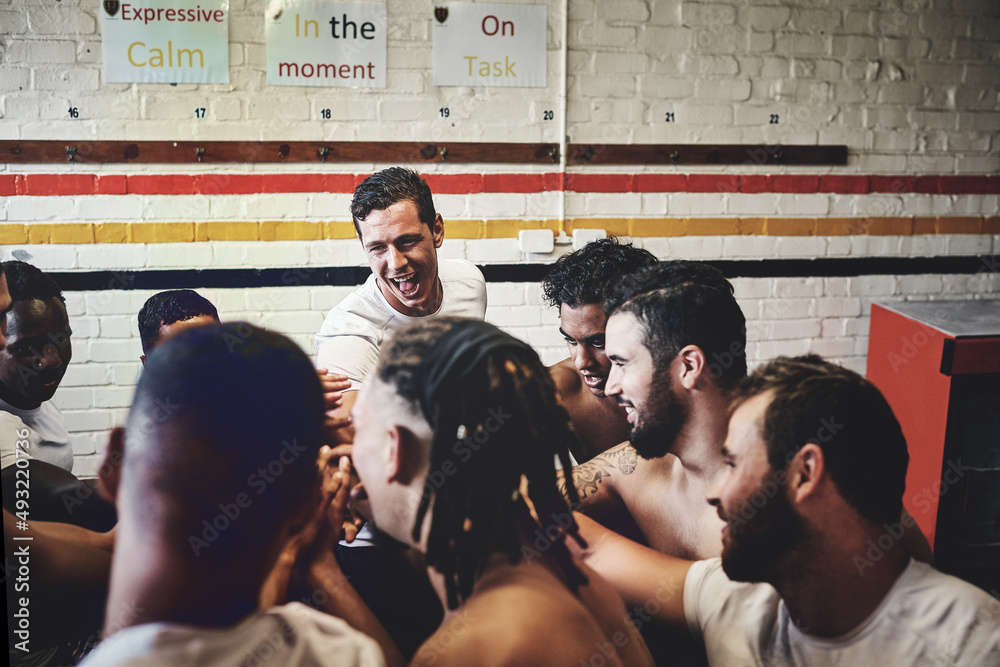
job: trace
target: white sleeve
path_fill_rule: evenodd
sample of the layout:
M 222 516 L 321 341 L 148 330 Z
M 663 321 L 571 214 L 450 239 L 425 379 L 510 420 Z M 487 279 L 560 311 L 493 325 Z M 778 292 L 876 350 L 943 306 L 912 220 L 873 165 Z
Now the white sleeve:
M 352 382 L 351 390 L 358 389 L 375 365 L 378 355 L 378 348 L 368 339 L 360 336 L 350 335 L 338 335 L 330 336 L 317 334 L 316 339 L 318 349 L 317 368 L 326 368 L 332 372 L 347 375 Z
M 15 463 L 17 458 L 16 451 L 16 442 L 20 440 L 27 440 L 28 444 L 23 449 L 29 459 L 32 452 L 40 443 L 40 436 L 26 425 L 19 417 L 8 412 L 0 411 L 0 468 L 5 468 Z M 22 434 L 27 436 L 22 438 Z
M 704 621 L 703 612 L 706 599 L 713 599 L 718 604 L 719 598 L 711 585 L 711 574 L 721 572 L 721 560 L 717 558 L 697 561 L 690 568 L 685 579 L 683 595 L 684 612 L 688 627 L 692 635 L 700 642 L 704 642 Z M 728 578 L 723 574 L 723 579 L 728 583 Z

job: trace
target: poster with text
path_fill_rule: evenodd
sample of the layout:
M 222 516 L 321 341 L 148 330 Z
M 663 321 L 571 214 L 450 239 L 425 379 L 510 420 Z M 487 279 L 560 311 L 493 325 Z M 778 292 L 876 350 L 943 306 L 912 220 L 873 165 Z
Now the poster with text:
M 433 6 L 433 84 L 437 86 L 469 86 L 546 87 L 546 5 L 449 3 Z
M 267 49 L 267 80 L 270 85 L 385 88 L 386 82 L 387 19 L 385 2 L 326 2 L 310 0 L 273 0 L 265 14 Z
M 173 83 L 229 83 L 229 0 L 101 0 L 101 20 L 104 78 L 106 82 Z

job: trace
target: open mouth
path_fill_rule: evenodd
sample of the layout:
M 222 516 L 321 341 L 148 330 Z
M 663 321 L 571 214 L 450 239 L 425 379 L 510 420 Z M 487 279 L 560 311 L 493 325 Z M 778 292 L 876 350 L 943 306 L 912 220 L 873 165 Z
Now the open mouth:
M 590 388 L 602 388 L 604 385 L 606 380 L 603 377 L 594 375 L 582 374 L 585 384 Z
M 405 275 L 388 279 L 395 285 L 398 292 L 405 297 L 411 297 L 415 295 L 419 288 L 418 274 L 415 271 Z
M 627 420 L 628 423 L 633 423 L 633 419 L 635 412 L 635 407 L 626 404 L 621 406 L 626 410 Z

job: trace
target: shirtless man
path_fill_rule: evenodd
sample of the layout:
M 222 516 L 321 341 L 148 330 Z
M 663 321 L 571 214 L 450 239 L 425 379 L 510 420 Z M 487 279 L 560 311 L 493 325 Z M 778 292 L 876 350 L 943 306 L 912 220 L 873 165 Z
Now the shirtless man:
M 712 557 L 721 554 L 720 521 L 703 500 L 724 466 L 719 444 L 724 441 L 733 390 L 746 375 L 745 318 L 733 295 L 733 287 L 719 270 L 703 263 L 677 260 L 651 266 L 624 278 L 621 284 L 607 293 L 605 304 L 608 315 L 606 351 L 613 364 L 605 390 L 626 408 L 632 442 L 622 444 L 573 469 L 573 478 L 582 499 L 581 511 L 621 533 L 637 528 L 647 545 L 660 552 L 692 560 Z M 906 530 L 901 544 L 917 559 L 931 561 L 929 545 L 919 529 Z
M 572 453 L 578 462 L 586 461 L 627 439 L 628 427 L 622 407 L 604 392 L 611 364 L 605 352 L 605 329 L 607 321 L 603 305 L 603 293 L 606 286 L 618 283 L 623 276 L 645 266 L 655 264 L 656 258 L 647 251 L 610 237 L 591 242 L 581 249 L 560 258 L 553 266 L 542 283 L 545 299 L 560 311 L 560 332 L 566 340 L 570 357 L 550 367 L 560 401 L 567 409 L 581 446 Z
M 636 527 L 647 544 L 658 551 L 693 560 L 719 554 L 721 523 L 703 498 L 723 464 L 717 446 L 724 439 L 731 389 L 746 373 L 745 346 L 745 318 L 734 297 L 732 287 L 720 271 L 700 262 L 678 261 L 662 262 L 625 277 L 618 286 L 612 286 L 604 305 L 608 315 L 605 351 L 612 365 L 604 392 L 625 407 L 632 443 L 623 443 L 574 468 L 573 480 L 581 496 L 581 511 L 624 534 L 633 534 Z
M 371 501 L 374 523 L 385 533 L 425 553 L 429 572 L 447 612 L 441 627 L 417 650 L 413 665 L 514 665 L 537 664 L 576 667 L 581 664 L 651 665 L 644 642 L 627 619 L 624 606 L 604 580 L 572 559 L 564 540 L 576 538 L 576 524 L 555 483 L 554 455 L 568 465 L 568 446 L 573 439 L 565 410 L 558 406 L 549 375 L 532 348 L 487 324 L 469 319 L 437 318 L 402 329 L 383 349 L 352 410 L 356 430 L 353 459 Z

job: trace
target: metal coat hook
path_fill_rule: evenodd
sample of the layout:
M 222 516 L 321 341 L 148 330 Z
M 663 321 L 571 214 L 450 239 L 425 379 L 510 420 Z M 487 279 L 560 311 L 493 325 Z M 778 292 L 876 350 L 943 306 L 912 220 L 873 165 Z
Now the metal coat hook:
M 679 151 L 675 150 L 674 150 L 670 152 L 669 156 L 671 161 L 675 164 L 679 162 L 680 158 L 680 156 Z
M 74 162 L 76 161 L 77 147 L 75 146 L 66 146 L 66 149 L 65 149 L 68 161 Z
M 198 147 L 194 149 L 194 151 L 198 162 L 202 162 L 203 157 L 206 151 L 203 147 Z
M 439 151 L 439 154 L 442 161 L 447 160 L 448 152 L 449 152 L 447 147 L 441 147 Z
M 325 163 L 329 154 L 330 150 L 328 147 L 324 146 L 319 148 L 317 152 L 321 160 Z
M 554 146 L 549 148 L 548 155 L 551 161 L 555 163 L 559 161 L 559 151 L 557 147 Z

